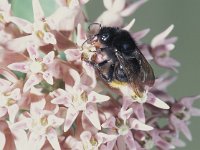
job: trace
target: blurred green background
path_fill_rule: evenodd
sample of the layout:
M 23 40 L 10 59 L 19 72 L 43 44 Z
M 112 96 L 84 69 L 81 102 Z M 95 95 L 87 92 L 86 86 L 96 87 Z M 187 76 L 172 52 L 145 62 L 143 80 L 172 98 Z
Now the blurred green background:
M 191 96 L 195 95 L 200 94 L 199 84 L 200 78 L 200 37 L 200 21 L 199 17 L 200 13 L 200 0 L 150 0 L 136 11 L 133 15 L 126 19 L 127 24 L 132 18 L 136 18 L 136 22 L 134 26 L 133 31 L 137 31 L 141 30 L 145 28 L 150 28 L 151 32 L 145 37 L 143 41 L 149 43 L 152 38 L 158 33 L 159 33 L 168 27 L 170 25 L 174 23 L 175 27 L 171 35 L 178 36 L 178 41 L 175 50 L 170 54 L 174 57 L 181 62 L 181 67 L 177 70 L 179 70 L 178 77 L 177 81 L 172 85 L 168 89 L 171 94 L 178 99 L 184 96 Z M 33 20 L 31 2 L 31 0 L 11 0 L 12 4 L 13 11 L 16 16 L 22 17 L 31 21 Z M 192 118 L 190 127 L 193 137 L 192 143 L 183 138 L 187 142 L 187 146 L 180 149 L 185 150 L 196 150 L 200 149 L 200 118 Z M 90 21 L 94 21 L 101 13 L 106 8 L 104 8 L 102 0 L 91 0 L 86 6 L 87 15 L 89 16 Z M 50 15 L 56 8 L 54 0 L 41 0 L 42 5 L 46 15 Z M 155 69 L 156 75 L 159 75 L 163 70 L 161 69 Z M 200 108 L 200 103 L 199 101 L 195 103 L 195 106 Z

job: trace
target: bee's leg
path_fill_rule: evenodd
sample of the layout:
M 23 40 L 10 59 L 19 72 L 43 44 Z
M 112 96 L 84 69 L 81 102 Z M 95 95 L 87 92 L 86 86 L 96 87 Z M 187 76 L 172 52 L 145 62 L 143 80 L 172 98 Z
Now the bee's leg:
M 94 67 L 97 71 L 99 75 L 103 80 L 107 82 L 111 82 L 113 78 L 114 68 L 115 65 L 113 64 L 111 64 L 108 70 L 107 75 L 104 75 L 102 69 L 100 68 L 109 62 L 109 60 L 105 60 L 99 63 L 97 63 L 90 61 L 85 61 Z
M 96 69 L 101 69 L 99 68 L 105 65 L 105 64 L 109 62 L 109 60 L 105 60 L 99 63 L 96 63 L 92 61 L 84 61 L 91 65 Z
M 105 46 L 107 47 L 98 48 L 97 51 L 99 53 L 109 49 L 109 47 Z
M 114 64 L 112 64 L 112 66 L 111 64 L 107 73 L 107 75 L 103 74 L 101 70 L 102 69 L 97 69 L 98 73 L 102 79 L 106 82 L 111 82 L 113 80 L 114 68 Z

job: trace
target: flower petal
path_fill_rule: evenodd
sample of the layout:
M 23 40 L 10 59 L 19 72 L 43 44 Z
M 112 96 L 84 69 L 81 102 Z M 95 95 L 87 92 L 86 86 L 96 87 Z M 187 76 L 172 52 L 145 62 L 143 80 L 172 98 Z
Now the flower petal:
M 133 33 L 134 34 L 131 34 L 133 38 L 137 41 L 141 40 L 141 39 L 147 35 L 150 31 L 149 27 L 148 29 L 145 29 L 141 31 Z
M 136 150 L 136 147 L 134 139 L 132 134 L 129 130 L 129 133 L 126 135 L 125 135 L 124 139 L 126 140 L 124 140 L 127 145 L 128 149 L 131 150 Z
M 80 80 L 81 81 L 79 73 L 77 71 L 73 69 L 69 69 L 69 73 L 74 80 L 74 88 L 78 88 L 80 84 Z
M 124 96 L 123 99 L 122 109 L 126 110 L 126 108 L 127 110 L 129 106 L 133 103 L 131 98 L 127 96 Z
M 27 47 L 27 43 L 31 41 L 33 40 L 31 39 L 35 38 L 31 35 L 26 35 L 28 36 L 24 36 L 10 40 L 11 41 L 6 42 L 6 48 L 12 51 L 17 52 L 21 52 L 25 51 Z
M 39 48 L 35 43 L 31 42 L 29 42 L 27 46 L 27 51 L 29 55 L 29 56 L 34 62 L 38 57 L 39 59 L 39 54 L 38 50 Z
M 126 0 L 114 0 L 112 7 L 112 11 L 117 12 L 121 12 L 125 6 L 126 2 Z
M 120 13 L 122 17 L 125 17 L 130 15 L 135 12 L 138 8 L 146 2 L 148 1 L 146 0 L 140 0 L 138 1 L 137 1 L 131 4 L 132 5 L 128 5 L 128 7 L 127 7 L 122 11 Z
M 51 103 L 56 104 L 62 104 L 66 106 L 66 107 L 70 107 L 71 105 L 71 100 L 72 98 L 70 94 L 69 96 L 66 92 L 66 95 L 57 97 L 51 101 Z
M 14 123 L 15 118 L 17 113 L 18 113 L 19 107 L 17 104 L 14 104 L 8 107 L 8 109 L 9 119 L 11 123 Z
M 80 137 L 82 141 L 86 141 L 86 142 L 90 141 L 92 136 L 91 132 L 87 131 L 83 131 L 80 136 Z
M 20 30 L 24 31 L 26 33 L 30 33 L 28 34 L 32 33 L 33 29 L 32 23 L 31 23 L 28 21 L 24 19 L 17 17 L 12 16 L 10 19 L 10 21 L 17 25 L 18 26 Z
M 143 122 L 144 124 L 145 122 L 145 117 L 143 104 L 137 103 L 133 103 L 132 106 L 133 110 L 139 121 Z
M 83 150 L 83 147 L 82 142 L 81 142 L 75 138 L 70 135 L 68 136 L 67 136 L 66 141 L 67 145 L 72 149 L 77 150 L 81 149 L 79 150 Z
M 10 13 L 11 5 L 8 0 L 1 0 L 0 3 L 0 10 L 2 11 L 6 11 L 4 12 Z
M 99 118 L 96 104 L 88 103 L 86 106 L 86 110 L 84 112 L 86 116 L 94 126 L 96 128 L 99 130 L 101 129 L 100 121 Z
M 101 126 L 104 128 L 116 128 L 115 121 L 116 123 L 116 119 L 112 116 L 106 120 Z
M 30 118 L 23 118 L 23 119 L 10 125 L 9 128 L 10 126 L 11 131 L 16 132 L 14 131 L 27 130 L 28 128 L 28 126 L 31 122 L 32 124 L 32 119 Z
M 58 127 L 64 123 L 64 119 L 62 118 L 57 117 L 54 115 L 49 115 L 48 118 L 48 122 L 50 126 L 54 127 Z
M 114 147 L 116 143 L 116 140 L 118 139 L 113 140 L 106 143 L 108 144 L 102 149 L 100 150 L 112 150 Z
M 131 22 L 126 26 L 122 29 L 125 30 L 129 31 L 131 29 L 135 22 L 135 18 L 133 18 Z
M 170 118 L 171 122 L 175 128 L 176 130 L 180 131 L 184 134 L 187 139 L 191 141 L 192 140 L 192 136 L 190 131 L 188 127 L 184 121 L 179 119 L 173 115 L 171 115 Z
M 19 130 L 11 130 L 11 131 L 15 138 L 14 139 L 15 145 L 17 150 L 18 149 L 29 149 L 30 147 L 30 145 L 28 145 L 28 139 L 27 135 L 25 131 L 21 129 L 17 129 Z
M 129 119 L 129 118 L 132 114 L 133 113 L 133 109 L 131 108 L 130 108 L 126 110 L 121 109 L 118 115 L 119 117 L 125 121 L 128 119 Z
M 7 113 L 7 109 L 4 107 L 0 107 L 0 118 L 6 114 Z
M 116 143 L 116 147 L 120 150 L 124 150 L 127 149 L 125 141 L 124 136 L 119 136 L 117 139 Z
M 170 76 L 168 75 L 170 74 L 166 73 L 160 76 L 160 77 L 155 80 L 154 87 L 155 87 L 160 90 L 165 91 L 166 91 L 167 87 L 173 83 L 177 78 L 177 77 Z
M 40 21 L 43 19 L 44 19 L 45 15 L 44 17 L 44 13 L 40 4 L 39 0 L 32 0 L 32 5 L 33 9 L 34 19 L 35 22 Z
M 198 96 L 186 97 L 181 98 L 180 102 L 182 102 L 180 103 L 187 107 L 190 108 L 195 101 L 199 99 L 200 99 L 200 95 L 196 95 Z
M 0 77 L 0 85 L 1 89 L 0 87 L 0 92 L 2 92 L 2 93 L 8 90 L 10 87 L 12 83 L 11 82 L 4 79 L 1 79 Z
M 37 117 L 38 117 L 39 114 L 40 116 L 41 110 L 45 109 L 44 108 L 46 103 L 45 99 L 42 99 L 42 100 L 35 102 L 31 103 L 30 110 L 31 115 Z
M 98 142 L 99 140 L 98 141 L 99 137 L 101 142 L 102 141 L 101 143 L 106 143 L 114 140 L 117 139 L 118 135 L 112 134 L 108 135 L 110 134 L 101 133 L 103 132 L 98 132 L 97 135 L 98 140 L 97 138 Z
M 73 109 L 75 108 L 68 108 L 66 116 L 66 119 L 64 125 L 64 132 L 67 132 L 68 130 L 71 126 L 78 115 L 80 113 L 77 111 Z
M 8 66 L 9 69 L 22 72 L 25 73 L 26 73 L 30 70 L 29 69 L 27 65 L 27 63 L 23 62 L 19 63 L 13 63 L 9 65 Z
M 158 98 L 153 95 L 152 93 L 148 93 L 147 95 L 148 95 L 147 101 L 146 102 L 153 105 L 153 106 L 163 109 L 169 109 L 170 108 L 169 105 L 164 102 Z
M 52 51 L 50 52 L 46 55 L 45 55 L 43 59 L 43 63 L 48 64 L 54 63 L 53 62 L 55 57 L 55 53 L 56 52 Z
M 189 113 L 193 116 L 200 116 L 200 109 L 196 108 L 190 108 Z
M 55 45 L 57 42 L 55 37 L 54 34 L 53 34 L 49 32 L 45 32 L 44 34 L 43 41 L 46 43 Z
M 64 52 L 66 56 L 67 61 L 75 61 L 80 60 L 81 56 L 80 50 L 76 49 L 68 49 L 65 51 Z
M 82 79 L 83 83 L 82 81 L 83 84 L 91 87 L 92 89 L 96 87 L 97 81 L 96 77 L 95 70 L 92 66 L 87 64 L 86 62 L 83 62 L 82 65 L 87 75 L 85 79 L 83 77 Z M 88 78 L 89 75 L 90 78 Z
M 104 6 L 107 8 L 105 9 L 111 10 L 112 8 L 112 4 L 113 2 L 109 0 L 103 0 Z
M 177 72 L 176 66 L 177 67 L 181 66 L 180 65 L 180 63 L 176 60 L 173 58 L 169 57 L 159 58 L 161 57 L 157 58 L 154 59 L 156 63 L 157 64 L 162 67 L 166 68 L 171 69 L 176 72 Z
M 29 138 L 28 143 L 31 147 L 31 149 L 33 149 L 37 150 L 41 149 L 44 144 L 46 139 L 45 136 L 46 135 L 39 135 L 34 132 L 31 132 Z
M 20 100 L 21 99 L 21 95 L 20 90 L 21 89 L 18 88 L 14 89 L 11 93 L 10 97 L 15 100 Z
M 130 118 L 129 120 L 130 128 L 133 129 L 137 130 L 148 131 L 153 130 L 153 127 L 147 125 L 134 118 Z
M 91 91 L 88 95 L 88 101 L 90 102 L 99 103 L 107 101 L 111 98 L 110 97 L 105 95 L 100 94 L 94 91 Z
M 57 150 L 61 150 L 57 135 L 56 131 L 54 130 L 56 129 L 50 128 L 47 133 L 47 138 L 53 149 Z
M 53 77 L 51 72 L 50 71 L 46 71 L 44 72 L 43 73 L 43 77 L 45 81 L 51 85 L 53 85 L 54 81 L 53 83 Z
M 165 39 L 170 33 L 173 29 L 174 27 L 174 25 L 170 25 L 166 30 L 157 35 L 152 39 L 151 46 L 154 48 L 159 45 L 162 45 Z
M 32 88 L 33 86 L 38 84 L 41 80 L 42 79 L 38 79 L 35 75 L 31 75 L 28 79 L 24 85 L 23 90 L 23 92 L 26 92 Z
M 12 84 L 9 82 L 15 83 L 19 80 L 18 79 L 16 75 L 11 71 L 7 69 L 1 68 L 0 69 L 0 74 L 4 76 L 7 80 L 3 81 L 5 79 L 1 79 L 0 77 L 0 86 L 4 86 L 4 84 L 8 84 L 6 85 L 9 86 Z

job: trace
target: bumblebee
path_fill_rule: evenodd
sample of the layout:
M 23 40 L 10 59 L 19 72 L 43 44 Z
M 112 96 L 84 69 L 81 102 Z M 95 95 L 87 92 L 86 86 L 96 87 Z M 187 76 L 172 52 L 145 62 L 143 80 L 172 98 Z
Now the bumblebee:
M 145 92 L 147 87 L 153 86 L 155 79 L 154 73 L 152 68 L 148 62 L 139 49 L 134 39 L 133 39 L 128 31 L 115 27 L 101 27 L 101 24 L 95 23 L 89 25 L 88 30 L 88 38 L 86 42 L 91 44 L 96 47 L 96 52 L 105 55 L 106 59 L 98 63 L 92 60 L 84 60 L 93 66 L 99 75 L 103 80 L 111 85 L 111 86 L 116 87 L 116 84 L 120 85 L 129 84 L 133 90 L 138 97 L 143 97 L 143 93 Z

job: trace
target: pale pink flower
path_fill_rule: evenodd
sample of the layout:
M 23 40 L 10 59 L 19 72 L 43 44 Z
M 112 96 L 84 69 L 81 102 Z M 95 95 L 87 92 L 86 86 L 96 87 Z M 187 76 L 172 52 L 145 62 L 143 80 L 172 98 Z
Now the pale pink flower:
M 173 126 L 175 130 L 175 131 L 179 132 L 180 131 L 185 135 L 188 140 L 192 140 L 192 136 L 190 131 L 188 127 L 189 123 L 190 123 L 189 120 L 191 117 L 192 116 L 200 116 L 200 109 L 194 107 L 191 105 L 195 102 L 194 101 L 199 99 L 200 98 L 199 94 L 198 96 L 190 97 L 184 97 L 180 100 L 173 104 L 171 108 L 172 114 L 170 116 L 170 121 Z
M 11 6 L 8 2 L 8 0 L 1 0 L 0 3 L 0 31 L 4 29 L 6 22 L 7 24 L 10 20 L 11 14 Z
M 21 93 L 20 88 L 16 87 L 18 86 L 18 80 L 16 76 L 12 73 L 4 69 L 0 69 L 0 74 L 4 76 L 5 78 L 6 79 L 0 78 L 0 99 L 1 97 L 0 104 L 0 118 L 4 116 L 8 113 L 9 117 L 9 120 L 12 124 L 15 120 L 15 118 L 18 112 L 19 108 L 18 104 L 21 99 Z
M 109 100 L 109 97 L 104 95 L 99 94 L 94 91 L 90 91 L 86 85 L 85 87 L 82 83 L 81 85 L 81 80 L 80 76 L 76 70 L 70 69 L 69 72 L 73 78 L 74 79 L 74 83 L 73 87 L 70 86 L 66 84 L 65 86 L 65 90 L 59 89 L 57 94 L 55 93 L 57 96 L 56 98 L 52 100 L 52 103 L 57 104 L 62 104 L 66 107 L 68 108 L 67 111 L 64 127 L 64 131 L 66 132 L 71 126 L 74 121 L 78 115 L 80 111 L 83 112 L 90 121 L 96 128 L 100 130 L 101 129 L 98 114 L 96 103 L 101 103 L 105 101 Z
M 180 66 L 180 63 L 174 59 L 175 58 L 170 57 L 170 51 L 172 51 L 175 47 L 174 43 L 176 42 L 177 38 L 175 37 L 167 38 L 167 37 L 173 29 L 174 27 L 174 25 L 171 25 L 164 31 L 154 37 L 151 42 L 151 47 L 150 51 L 152 55 L 154 58 L 155 63 L 156 63 L 160 66 L 166 68 L 173 69 L 171 70 L 177 71 L 176 67 Z
M 43 12 L 40 5 L 39 4 L 39 0 L 34 0 L 32 1 L 33 3 L 34 19 L 34 23 L 29 22 L 26 20 L 21 19 L 16 17 L 12 19 L 12 22 L 16 24 L 19 29 L 28 34 L 27 36 L 24 36 L 16 38 L 11 40 L 6 43 L 6 48 L 13 51 L 18 52 L 24 51 L 26 48 L 29 42 L 33 42 L 34 41 L 39 46 L 45 45 L 48 44 L 56 44 L 56 40 L 54 35 L 51 31 L 50 25 L 48 23 L 45 19 Z M 19 43 L 21 43 L 20 45 L 19 47 Z
M 61 7 L 56 10 L 51 16 L 47 17 L 45 17 L 42 9 L 40 5 L 39 0 L 33 0 L 32 3 L 33 7 L 34 19 L 34 23 L 31 23 L 26 20 L 21 19 L 16 17 L 12 19 L 12 22 L 16 24 L 17 25 L 19 29 L 28 34 L 29 35 L 17 38 L 16 38 L 7 42 L 6 44 L 6 48 L 13 51 L 18 52 L 24 51 L 24 49 L 26 49 L 28 43 L 34 41 L 38 46 L 42 46 L 50 44 L 55 46 L 59 49 L 61 47 L 60 38 L 65 38 L 64 34 L 63 34 L 59 31 L 71 31 L 75 28 L 74 18 L 78 16 L 80 14 L 76 11 L 78 11 L 81 9 L 73 9 L 73 10 L 66 7 Z M 19 43 L 21 43 L 20 45 L 19 47 Z
M 57 129 L 63 124 L 64 120 L 64 119 L 57 117 L 56 114 L 59 110 L 58 107 L 54 107 L 56 108 L 52 110 L 45 110 L 44 108 L 46 103 L 45 99 L 41 99 L 43 100 L 37 102 L 31 103 L 30 109 L 30 113 L 27 112 L 23 114 L 25 115 L 20 117 L 21 119 L 20 121 L 15 123 L 10 126 L 12 132 L 16 137 L 15 142 L 18 148 L 22 148 L 24 146 L 30 147 L 30 146 L 34 149 L 41 149 L 41 148 L 44 144 L 47 138 L 48 141 L 54 149 L 61 149 L 60 146 L 56 129 Z M 25 145 L 20 145 L 24 139 L 24 141 Z M 25 131 L 25 130 L 28 130 L 28 136 Z
M 23 62 L 11 63 L 13 64 L 8 65 L 8 68 L 25 73 L 27 73 L 28 77 L 28 78 L 24 86 L 23 91 L 25 92 L 29 90 L 35 85 L 37 84 L 43 79 L 48 83 L 52 85 L 53 83 L 53 69 L 51 69 L 52 64 L 53 66 L 55 54 L 53 51 L 50 52 L 42 58 L 39 53 L 38 51 L 38 47 L 34 44 L 30 43 L 27 49 L 29 55 L 29 59 L 27 61 Z
M 154 84 L 152 88 L 150 90 L 151 94 L 152 93 L 161 99 L 166 102 L 172 102 L 172 104 L 175 100 L 172 96 L 167 93 L 167 89 L 169 85 L 170 85 L 175 81 L 177 77 L 171 76 L 170 77 L 168 73 L 166 73 L 162 75 L 156 79 Z
M 177 147 L 181 147 L 185 146 L 185 143 L 179 139 L 179 137 L 175 134 L 177 133 L 173 133 L 168 130 L 160 130 L 156 129 L 151 131 L 150 132 L 151 140 L 153 141 L 156 147 L 164 150 L 175 149 L 175 145 Z M 148 135 L 146 135 L 146 140 L 149 140 Z
M 149 131 L 153 129 L 154 128 L 150 126 L 143 123 L 135 118 L 132 118 L 131 115 L 133 114 L 133 110 L 132 108 L 126 109 L 122 108 L 119 113 L 118 116 L 118 118 L 116 118 L 112 116 L 105 121 L 102 125 L 103 128 L 110 129 L 110 131 L 108 131 L 108 133 L 114 135 L 112 134 L 117 135 L 115 139 L 112 141 L 108 142 L 106 148 L 109 149 L 113 149 L 113 146 L 114 148 L 116 142 L 121 144 L 119 145 L 127 147 L 126 146 L 130 149 L 136 150 L 136 147 L 134 139 L 131 131 L 132 129 L 136 130 Z M 119 149 L 121 149 L 120 147 Z
M 127 0 L 116 0 L 112 1 L 108 0 L 104 0 L 104 5 L 107 10 L 102 13 L 97 19 L 97 23 L 98 22 L 103 25 L 108 26 L 122 26 L 124 21 L 123 22 L 123 17 L 125 17 L 129 16 L 137 10 L 142 4 L 146 2 L 146 0 L 140 0 L 136 2 L 130 4 L 125 1 Z M 113 19 L 110 19 L 111 18 Z
M 9 116 L 9 121 L 13 123 L 15 119 L 17 113 L 19 109 L 18 102 L 21 98 L 21 95 L 20 90 L 21 89 L 17 88 L 11 91 L 1 92 L 0 93 L 1 100 L 0 103 L 0 117 L 4 116 L 7 112 Z M 2 78 L 1 80 L 0 82 L 2 82 Z
M 66 25 L 67 26 L 63 29 L 71 30 L 79 24 L 83 24 L 86 19 L 86 17 L 82 9 L 80 8 L 82 7 L 90 0 L 76 0 L 70 1 L 60 0 L 56 0 L 57 3 L 60 7 L 59 9 L 63 11 L 64 12 L 56 13 L 59 15 L 62 13 L 64 13 L 63 18 L 59 17 L 56 21 L 59 21 L 62 26 Z
M 158 98 L 153 94 L 148 91 L 144 92 L 142 97 L 141 98 L 136 95 L 135 94 L 132 89 L 132 88 L 127 85 L 128 86 L 124 86 L 120 87 L 120 91 L 121 91 L 124 97 L 124 100 L 127 100 L 131 102 L 137 102 L 142 104 L 144 103 L 148 103 L 156 107 L 163 109 L 169 109 L 169 108 L 168 104 L 167 104 Z
M 86 150 L 84 149 L 91 150 L 98 150 L 100 148 L 101 144 L 105 143 L 109 141 L 111 141 L 117 136 L 115 135 L 109 135 L 99 132 L 98 132 L 94 135 L 95 134 L 91 135 L 93 134 L 89 131 L 83 131 L 80 135 L 80 139 L 81 139 L 80 141 L 71 136 L 68 136 L 66 140 L 66 142 L 70 147 L 71 148 L 74 150 Z
M 78 24 L 77 27 L 77 34 L 76 43 L 78 47 L 75 49 L 76 48 L 72 49 L 68 49 L 64 51 L 67 61 L 75 61 L 79 63 L 81 63 L 81 56 L 83 52 L 81 48 L 83 43 L 86 42 L 84 41 L 88 39 L 87 38 L 85 32 L 84 33 L 83 28 L 81 24 Z

